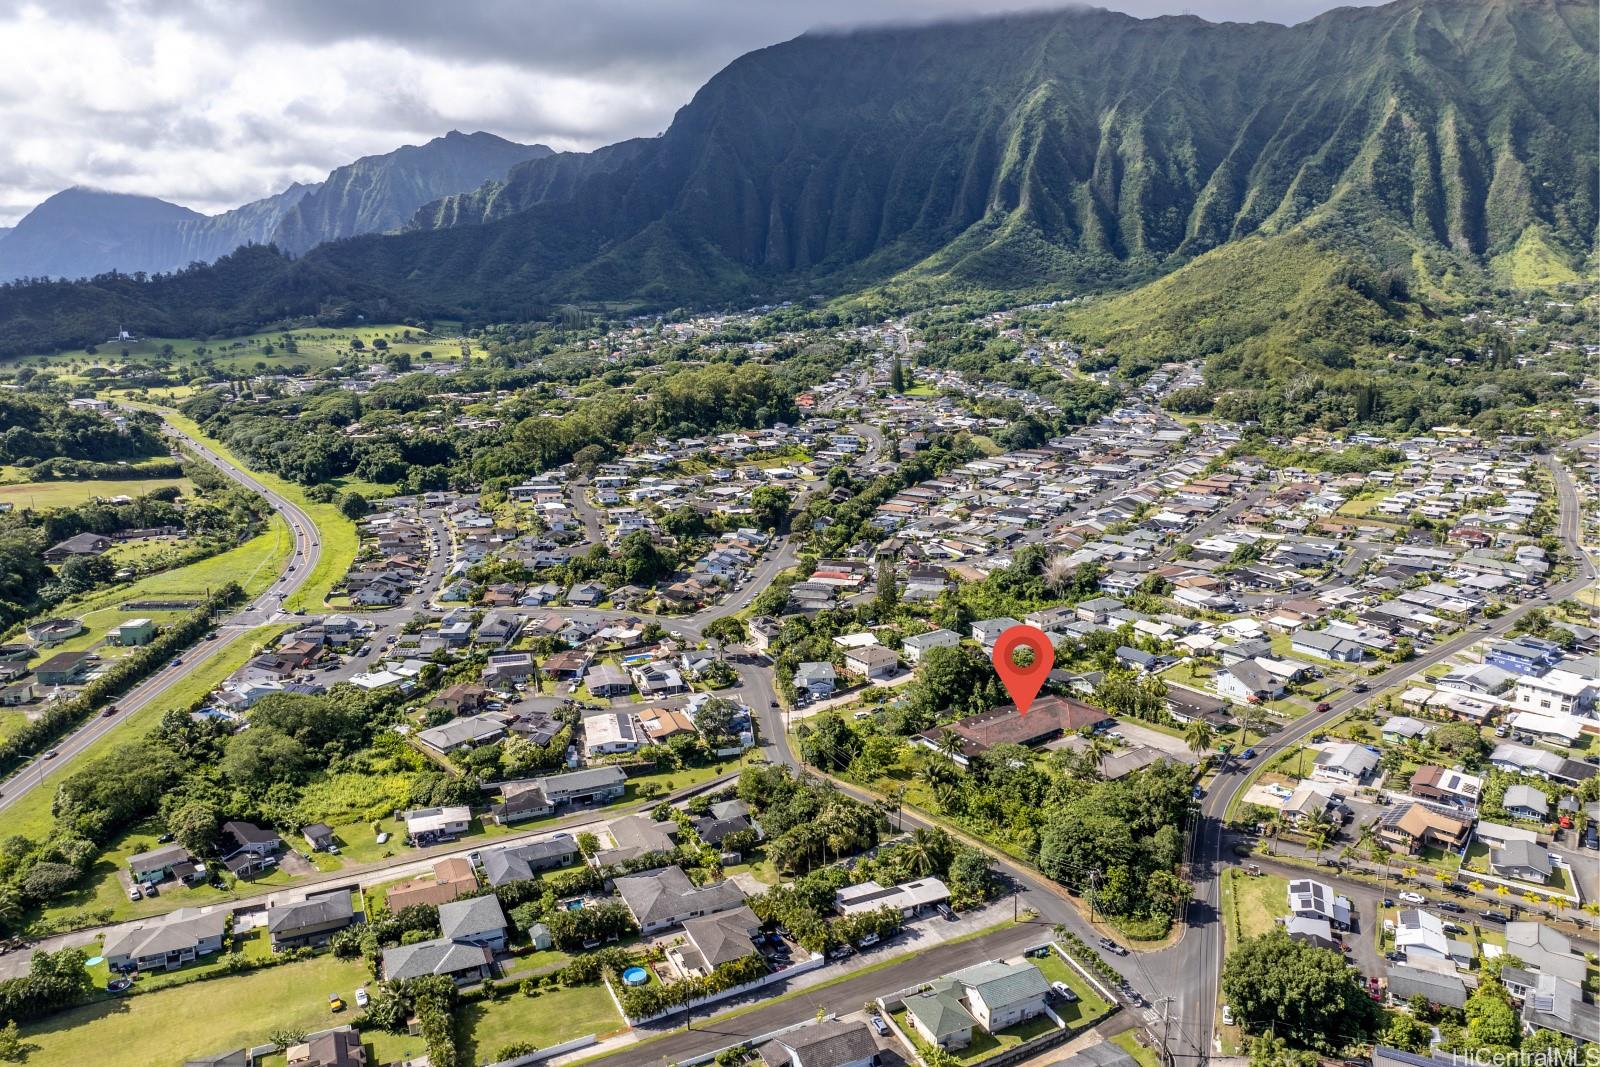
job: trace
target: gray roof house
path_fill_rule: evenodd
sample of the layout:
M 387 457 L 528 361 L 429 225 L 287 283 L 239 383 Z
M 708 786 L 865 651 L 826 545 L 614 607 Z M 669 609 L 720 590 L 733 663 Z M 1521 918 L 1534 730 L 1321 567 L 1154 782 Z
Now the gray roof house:
M 507 921 L 498 899 L 492 894 L 454 900 L 438 906 L 439 922 L 443 939 L 483 946 L 494 952 L 505 950 L 507 936 Z
M 1563 933 L 1536 921 L 1515 921 L 1505 925 L 1506 952 L 1523 960 L 1528 968 L 1577 982 L 1583 982 L 1587 965 L 1583 956 L 1575 953 L 1570 939 Z
M 113 928 L 107 935 L 101 953 L 113 971 L 133 969 L 144 971 L 169 969 L 222 950 L 227 917 L 225 909 L 203 914 L 195 908 L 183 908 L 169 914 L 134 925 Z
M 1508 841 L 1501 847 L 1491 851 L 1489 862 L 1492 873 L 1502 876 L 1540 884 L 1546 883 L 1554 870 L 1549 853 L 1543 846 L 1531 841 L 1518 839 Z
M 741 906 L 746 898 L 743 890 L 730 879 L 697 888 L 679 866 L 672 866 L 658 871 L 615 878 L 615 889 L 644 933 L 655 932 L 684 922 Z
M 1420 993 L 1432 1004 L 1460 1008 L 1464 1006 L 1467 998 L 1466 986 L 1460 977 L 1432 970 L 1402 965 L 1391 965 L 1388 970 L 1389 991 L 1396 1001 L 1403 1002 Z
M 356 921 L 350 892 L 336 892 L 310 898 L 304 901 L 269 907 L 267 911 L 267 925 L 272 946 L 275 950 L 325 943 L 332 934 Z
M 575 838 L 568 836 L 557 836 L 544 840 L 534 841 L 483 851 L 481 855 L 483 876 L 489 887 L 498 887 L 512 882 L 530 880 L 537 872 L 565 866 L 576 861 L 579 854 Z
M 828 1021 L 807 1024 L 787 1031 L 761 1045 L 759 1052 L 764 1067 L 870 1067 L 877 1062 L 877 1045 L 865 1022 Z
M 1529 784 L 1518 783 L 1507 786 L 1501 805 L 1504 810 L 1513 815 L 1524 818 L 1543 821 L 1548 817 L 1549 811 L 1548 799 L 1544 792 Z
M 493 966 L 493 952 L 482 945 L 452 941 L 446 937 L 385 949 L 382 955 L 382 972 L 387 979 L 404 980 L 431 975 L 448 975 L 459 985 L 471 984 L 489 977 Z

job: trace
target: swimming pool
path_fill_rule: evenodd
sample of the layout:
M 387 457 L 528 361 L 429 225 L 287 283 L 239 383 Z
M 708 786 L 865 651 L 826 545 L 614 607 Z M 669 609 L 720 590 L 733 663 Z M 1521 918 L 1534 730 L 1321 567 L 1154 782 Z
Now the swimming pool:
M 621 977 L 624 984 L 631 986 L 642 986 L 649 981 L 649 974 L 643 967 L 633 966 L 624 970 Z

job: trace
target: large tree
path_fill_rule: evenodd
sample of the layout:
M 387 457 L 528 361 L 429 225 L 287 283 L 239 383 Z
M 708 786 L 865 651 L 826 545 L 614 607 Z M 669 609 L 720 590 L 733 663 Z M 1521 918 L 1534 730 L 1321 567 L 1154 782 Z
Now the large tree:
M 1259 1032 L 1271 1030 L 1294 1046 L 1332 1052 L 1370 1037 L 1378 1018 L 1377 1008 L 1366 994 L 1356 971 L 1337 952 L 1296 941 L 1281 929 L 1243 941 L 1224 964 L 1222 986 L 1225 1000 L 1245 1028 Z

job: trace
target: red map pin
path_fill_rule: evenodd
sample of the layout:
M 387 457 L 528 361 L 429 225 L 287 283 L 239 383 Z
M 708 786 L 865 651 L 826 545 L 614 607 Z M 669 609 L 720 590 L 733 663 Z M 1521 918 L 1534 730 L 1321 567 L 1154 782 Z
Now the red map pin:
M 992 662 L 1002 682 L 1017 708 L 1019 715 L 1025 715 L 1047 678 L 1054 664 L 1054 649 L 1049 637 L 1040 629 L 1027 625 L 1019 625 L 1007 629 L 998 638 L 992 651 Z M 1012 656 L 1020 646 L 1030 649 L 1033 657 L 1031 665 L 1024 667 L 1016 665 Z

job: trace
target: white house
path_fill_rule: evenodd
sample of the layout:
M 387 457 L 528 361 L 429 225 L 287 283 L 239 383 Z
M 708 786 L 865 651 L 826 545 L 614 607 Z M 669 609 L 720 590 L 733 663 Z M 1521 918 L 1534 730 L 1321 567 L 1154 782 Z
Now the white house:
M 960 640 L 959 635 L 947 629 L 940 628 L 921 634 L 913 635 L 904 639 L 901 650 L 907 661 L 914 665 L 919 662 L 923 654 L 933 648 L 948 647 L 956 647 Z

